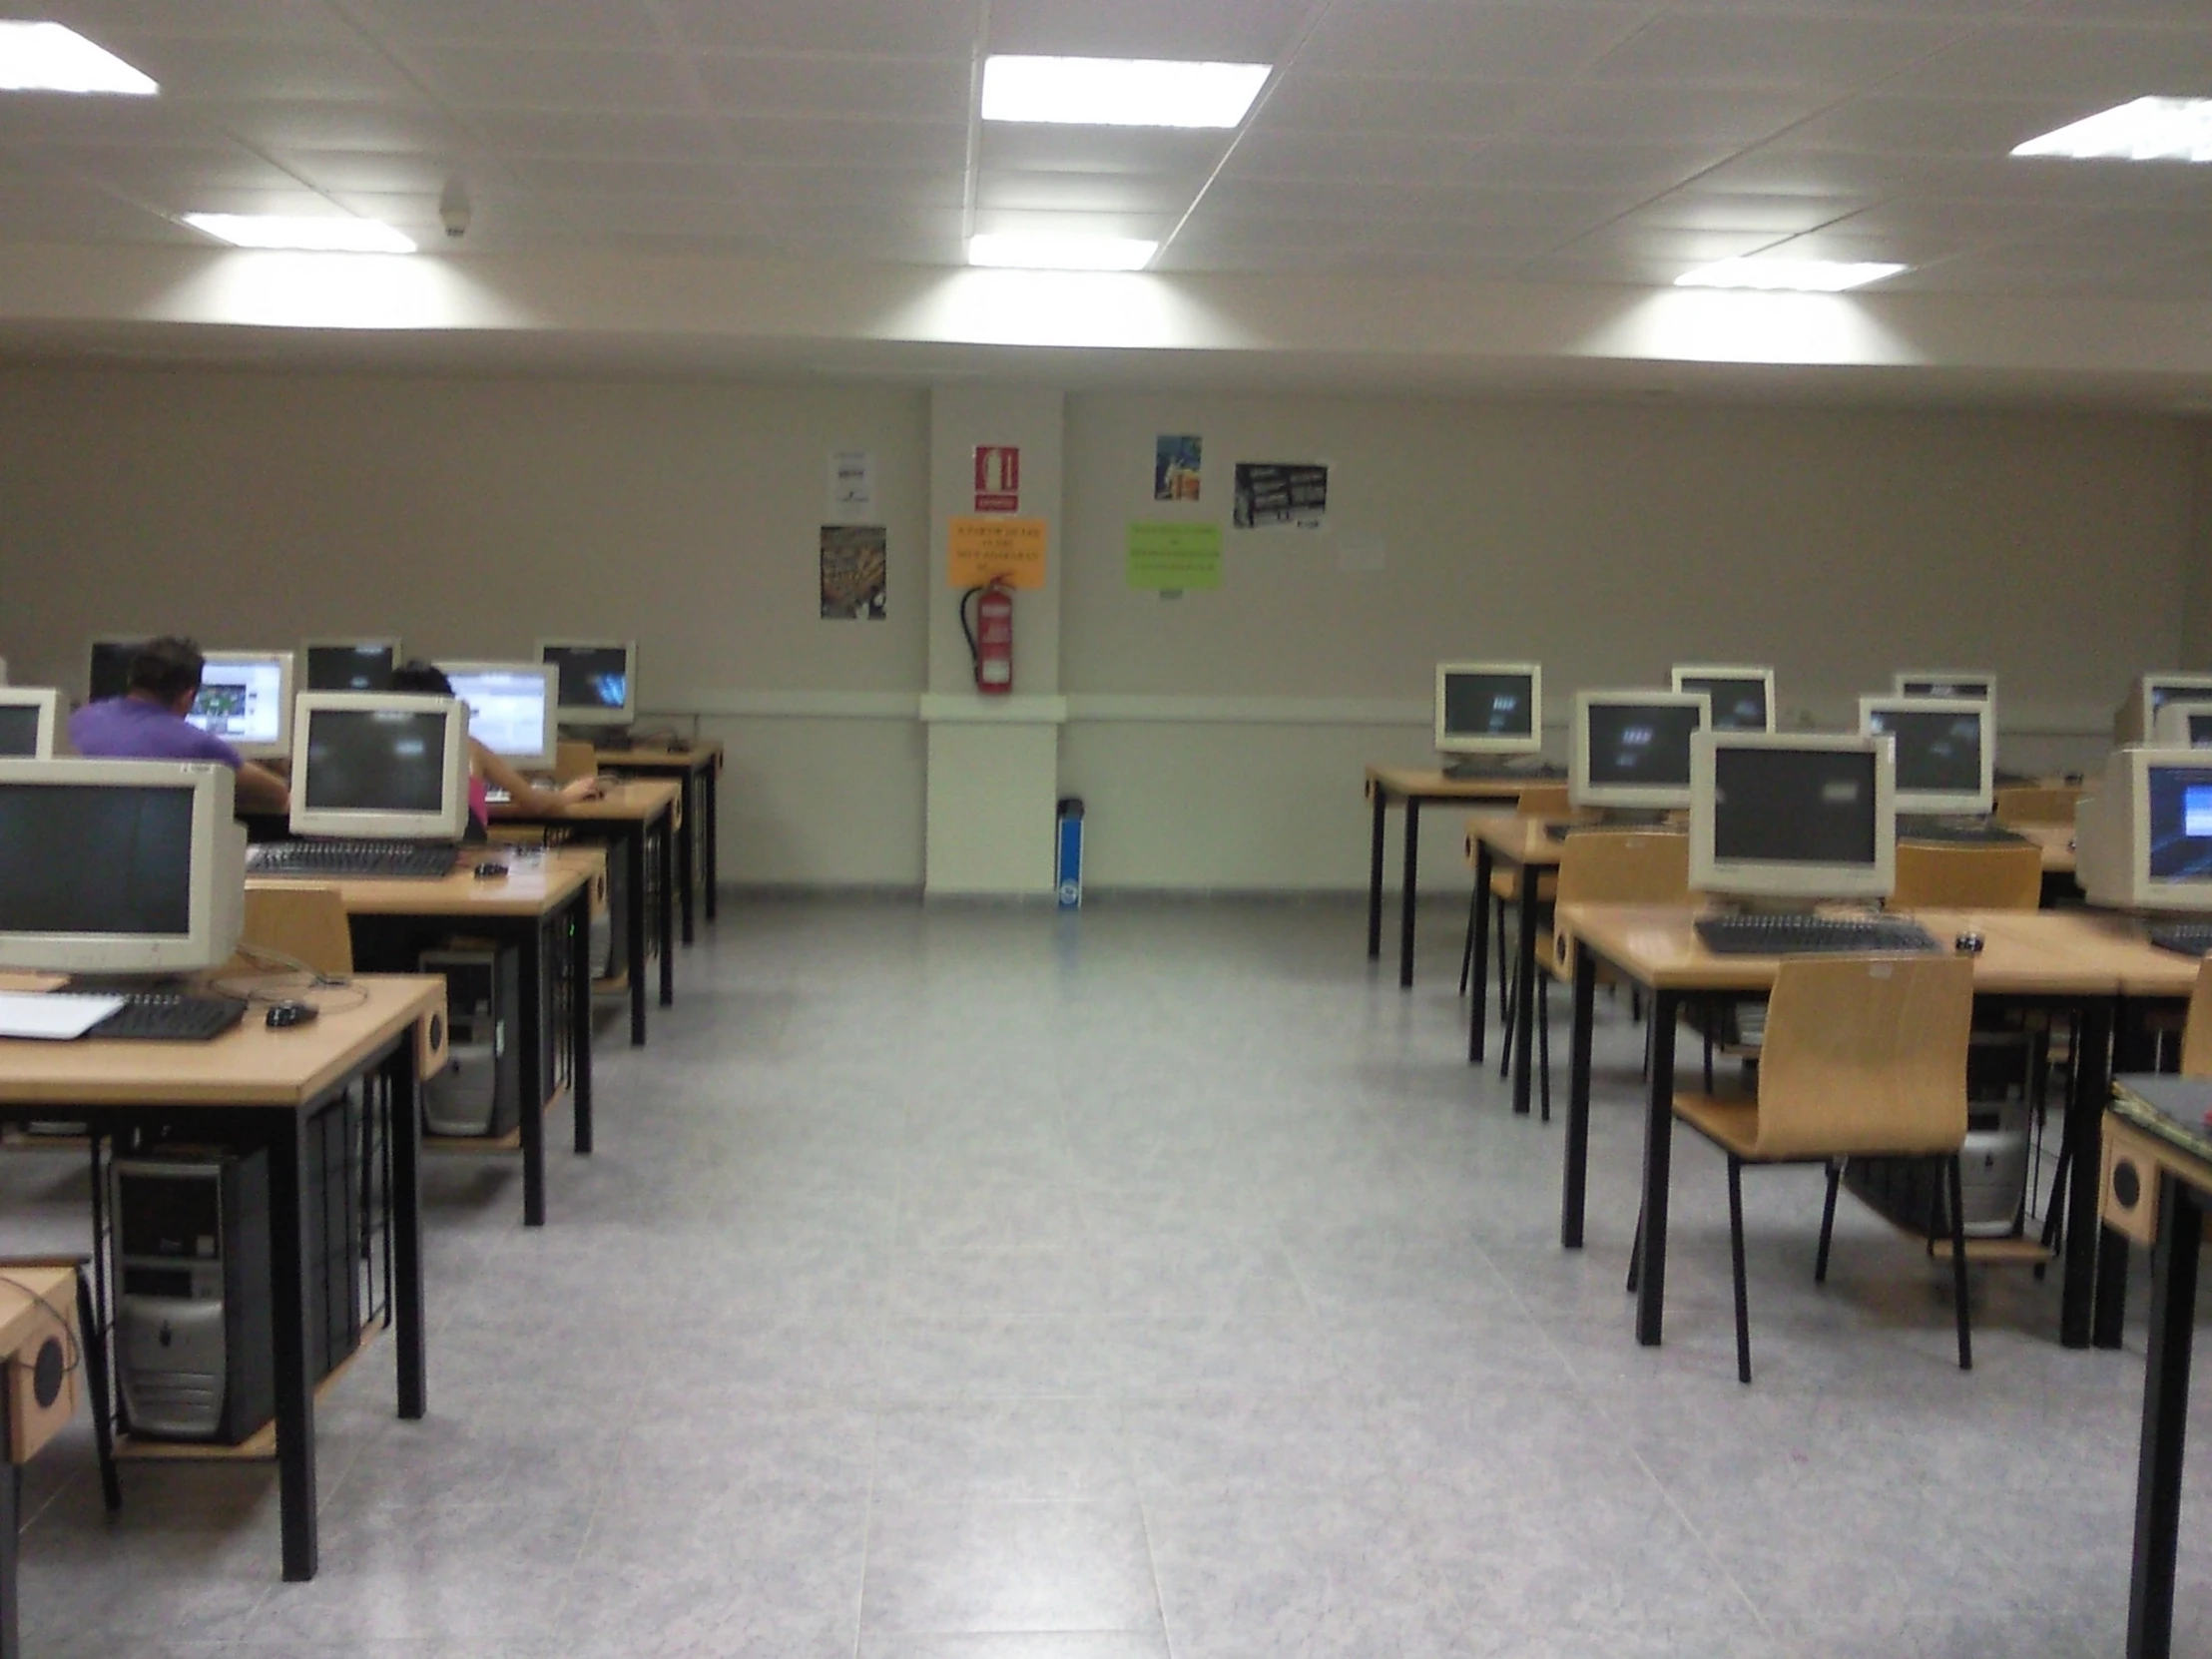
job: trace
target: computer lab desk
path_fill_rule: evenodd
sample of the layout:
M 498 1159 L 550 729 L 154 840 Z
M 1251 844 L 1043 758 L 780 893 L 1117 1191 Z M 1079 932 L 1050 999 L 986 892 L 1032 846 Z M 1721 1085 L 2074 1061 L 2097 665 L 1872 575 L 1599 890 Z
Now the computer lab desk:
M 2119 1346 L 2127 1267 L 2124 1246 L 2117 1237 L 2099 1242 L 2096 1172 L 2100 1169 L 2101 1123 L 2112 1067 L 2113 1038 L 2133 1002 L 2187 1000 L 2198 964 L 2149 945 L 2127 919 L 2090 911 L 1925 911 L 1912 913 L 1939 942 L 1978 932 L 1985 946 L 1973 959 L 1976 1002 L 2036 1005 L 2077 1017 L 2072 1088 L 2064 1119 L 2069 1162 L 2060 1339 L 2068 1348 Z M 1753 1000 L 1772 990 L 1780 958 L 1714 954 L 1693 931 L 1698 910 L 1688 906 L 1564 904 L 1553 925 L 1576 943 L 1570 1085 L 1563 1160 L 1561 1244 L 1571 1250 L 1583 1246 L 1594 990 L 1600 962 L 1645 992 L 1651 1024 L 1650 1075 L 1646 1086 L 1642 1257 L 1636 1316 L 1638 1343 L 1657 1347 L 1662 1340 L 1677 1021 L 1683 1002 L 1701 996 Z
M 711 923 L 718 917 L 719 833 L 719 784 L 724 762 L 723 742 L 709 739 L 669 748 L 603 748 L 595 750 L 595 765 L 604 774 L 675 779 L 681 791 L 680 814 L 683 828 L 677 843 L 677 877 L 683 944 L 694 943 L 695 888 L 701 887 L 705 919 Z
M 389 1230 L 399 1417 L 420 1418 L 427 1407 L 419 1176 L 419 1080 L 445 1064 L 445 982 L 436 976 L 361 976 L 351 982 L 366 994 L 357 1005 L 338 995 L 316 1021 L 274 1031 L 255 1018 L 208 1042 L 95 1041 L 51 1042 L 0 1039 L 0 1123 L 60 1118 L 84 1123 L 96 1137 L 136 1130 L 183 1130 L 196 1138 L 267 1149 L 270 1161 L 276 1445 L 279 1476 L 282 1577 L 309 1580 L 319 1564 L 313 1391 L 308 1368 L 304 1133 L 307 1120 L 355 1084 L 381 1080 L 388 1102 Z
M 562 830 L 579 838 L 609 842 L 623 860 L 630 896 L 627 908 L 625 952 L 631 1002 L 631 1042 L 643 1046 L 647 1038 L 646 962 L 648 957 L 646 915 L 649 892 L 647 846 L 651 841 L 657 890 L 653 892 L 660 950 L 659 999 L 662 1007 L 673 1005 L 674 857 L 681 785 L 669 781 L 635 780 L 616 784 L 601 798 L 567 805 L 558 811 L 537 812 L 508 803 L 490 808 L 493 824 Z
M 598 856 L 498 847 L 472 850 L 449 876 L 433 879 L 357 878 L 313 881 L 336 889 L 347 913 L 357 960 L 373 966 L 410 970 L 427 934 L 455 931 L 516 949 L 519 969 L 520 1142 L 525 1226 L 543 1226 L 546 1220 L 544 1106 L 555 1085 L 542 1062 L 550 1054 L 557 1072 L 562 1042 L 547 1042 L 546 1016 L 559 1005 L 554 986 L 566 984 L 566 1030 L 556 1023 L 552 1036 L 565 1035 L 576 1155 L 589 1156 L 593 1149 L 593 1093 L 590 934 L 591 892 L 598 875 Z M 478 860 L 506 863 L 508 875 L 484 880 L 474 874 Z M 297 884 L 289 877 L 249 876 L 249 888 Z
M 1401 869 L 1399 984 L 1409 988 L 1413 981 L 1419 812 L 1423 804 L 1490 802 L 1516 803 L 1524 789 L 1561 782 L 1556 778 L 1500 776 L 1454 779 L 1437 770 L 1368 765 L 1364 787 L 1373 812 L 1368 923 L 1368 957 L 1380 959 L 1386 811 L 1394 801 L 1404 807 L 1404 833 Z

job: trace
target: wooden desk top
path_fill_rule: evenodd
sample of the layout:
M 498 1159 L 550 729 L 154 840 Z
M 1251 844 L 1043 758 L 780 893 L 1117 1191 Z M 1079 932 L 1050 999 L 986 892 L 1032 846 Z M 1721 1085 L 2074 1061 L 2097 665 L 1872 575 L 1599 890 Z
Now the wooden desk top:
M 489 809 L 492 823 L 513 822 L 555 826 L 566 823 L 617 822 L 625 821 L 649 823 L 665 812 L 672 812 L 681 798 L 681 784 L 666 780 L 630 780 L 615 784 L 600 799 L 567 805 L 561 811 L 540 813 L 520 808 L 511 803 L 495 805 Z
M 2138 918 L 2109 911 L 2073 907 L 2056 910 L 1994 914 L 1990 927 L 2029 931 L 2052 946 L 2117 978 L 2122 993 L 2132 997 L 2185 999 L 2192 993 L 2199 969 L 2198 961 L 2151 945 L 2144 935 L 2144 923 Z
M 277 888 L 307 883 L 336 887 L 348 913 L 370 915 L 542 915 L 556 908 L 596 876 L 600 856 L 556 850 L 524 856 L 518 848 L 493 848 L 488 860 L 507 864 L 507 876 L 479 879 L 473 873 L 477 858 L 472 855 L 447 876 L 436 879 L 319 878 L 248 875 L 247 887 Z
M 724 745 L 719 739 L 701 739 L 689 745 L 664 748 L 595 748 L 595 766 L 620 770 L 660 772 L 686 772 L 710 767 L 719 771 L 724 761 Z
M 319 1018 L 303 1026 L 271 1031 L 253 1010 L 234 1030 L 207 1042 L 0 1040 L 0 1103 L 50 1105 L 244 1106 L 298 1107 L 343 1080 L 399 1034 L 445 1009 L 445 982 L 441 976 L 360 976 L 349 982 L 367 993 L 356 1006 L 348 990 L 334 988 L 314 995 L 328 1006 Z
M 2122 987 L 2121 962 L 2135 959 L 2118 947 L 2084 951 L 2079 931 L 2066 925 L 2069 912 L 1927 910 L 1911 915 L 1941 943 L 1968 931 L 1982 934 L 1985 948 L 1973 959 L 1976 991 L 1987 994 L 2105 996 Z M 1658 989 L 1694 991 L 1764 991 L 1772 987 L 1780 961 L 1779 957 L 1716 954 L 1706 948 L 1693 929 L 1699 910 L 1680 906 L 1567 904 L 1559 908 L 1558 928 L 1639 980 Z
M 2076 867 L 2076 854 L 2072 845 L 2073 828 L 2067 825 L 2051 824 L 2021 824 L 2006 827 L 2014 832 L 2035 843 L 2041 848 L 2045 873 L 2072 873 Z
M 1563 785 L 1565 778 L 1514 777 L 1448 778 L 1439 770 L 1369 765 L 1366 769 L 1366 792 L 1371 799 L 1380 785 L 1385 794 L 1403 799 L 1414 797 L 1424 800 L 1516 801 L 1526 788 Z
M 68 1266 L 22 1266 L 0 1265 L 0 1361 L 51 1333 L 57 1320 L 74 1332 L 77 1318 L 76 1270 Z

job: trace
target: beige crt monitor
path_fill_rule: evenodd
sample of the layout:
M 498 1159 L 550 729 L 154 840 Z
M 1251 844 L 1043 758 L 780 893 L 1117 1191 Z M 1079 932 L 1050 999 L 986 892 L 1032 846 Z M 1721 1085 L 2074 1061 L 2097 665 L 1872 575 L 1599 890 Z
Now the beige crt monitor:
M 297 699 L 292 758 L 290 828 L 295 835 L 458 842 L 469 828 L 468 706 L 457 699 L 418 695 L 308 692 Z
M 1904 696 L 1859 699 L 1859 731 L 1864 735 L 1888 737 L 1893 743 L 1896 801 L 1901 812 L 1935 815 L 1986 815 L 1992 808 L 1995 747 L 1990 703 Z
M 1691 794 L 1691 739 L 1709 726 L 1710 701 L 1704 694 L 1635 690 L 1577 692 L 1570 738 L 1569 800 L 1577 808 L 1661 812 L 1688 808 Z
M 2077 878 L 2091 904 L 2114 909 L 2212 914 L 2212 757 L 2198 750 L 2133 747 L 2114 752 L 2107 759 L 2103 788 L 2078 802 L 2076 812 Z
M 2200 700 L 2169 700 L 2158 710 L 2150 746 L 2160 748 L 2189 748 L 2212 747 L 2212 699 Z
M 1714 731 L 1774 731 L 1776 724 L 1774 701 L 1774 671 L 1771 667 L 1681 664 L 1671 668 L 1670 688 L 1677 692 L 1700 692 L 1707 695 L 1711 704 L 1709 726 Z
M 259 760 L 280 759 L 289 753 L 293 687 L 293 652 L 283 651 L 205 651 L 201 689 L 186 717 L 188 724 L 230 742 L 244 758 Z
M 52 758 L 60 698 L 57 690 L 36 688 L 12 688 L 0 686 L 0 758 L 45 760 Z
M 1704 892 L 1753 900 L 1886 899 L 1895 888 L 1896 833 L 1894 770 L 1890 740 L 1882 737 L 1707 731 L 1693 739 L 1690 821 L 1691 887 Z
M 2148 673 L 2138 678 L 2114 715 L 2113 740 L 2117 747 L 2138 746 L 2151 741 L 2158 712 L 2169 702 L 2189 700 L 2212 700 L 2212 675 L 2176 673 Z
M 1541 751 L 1541 666 L 1534 663 L 1448 662 L 1435 665 L 1434 741 L 1437 752 L 1448 756 L 1527 755 Z
M 557 668 L 545 663 L 440 660 L 436 665 L 446 676 L 455 696 L 469 707 L 469 736 L 525 773 L 551 771 L 556 758 L 558 697 Z
M 0 968 L 86 974 L 178 974 L 218 967 L 231 958 L 243 924 L 246 833 L 234 818 L 235 774 L 221 765 L 71 759 L 55 761 L 0 760 Z

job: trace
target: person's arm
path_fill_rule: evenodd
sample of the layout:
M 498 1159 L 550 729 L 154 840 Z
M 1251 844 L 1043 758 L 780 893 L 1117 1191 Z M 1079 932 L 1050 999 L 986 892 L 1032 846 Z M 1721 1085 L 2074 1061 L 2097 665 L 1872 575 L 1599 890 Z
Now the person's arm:
M 470 742 L 478 772 L 489 786 L 505 792 L 514 806 L 531 813 L 558 813 L 575 802 L 590 799 L 597 793 L 597 779 L 581 779 L 558 791 L 543 790 L 528 781 L 503 758 L 472 738 Z
M 241 762 L 236 773 L 235 806 L 238 811 L 268 814 L 288 814 L 289 803 L 288 789 L 284 781 L 271 770 L 253 762 Z

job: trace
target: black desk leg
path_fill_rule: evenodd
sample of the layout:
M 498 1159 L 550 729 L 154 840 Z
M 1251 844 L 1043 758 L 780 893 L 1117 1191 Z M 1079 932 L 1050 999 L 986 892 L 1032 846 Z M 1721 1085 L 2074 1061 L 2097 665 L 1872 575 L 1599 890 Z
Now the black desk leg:
M 21 1476 L 19 1467 L 5 1460 L 4 1449 L 13 1434 L 6 1388 L 0 1388 L 0 1659 L 22 1659 L 18 1591 L 18 1568 Z
M 1639 1237 L 1641 1267 L 1637 1291 L 1636 1334 L 1640 1345 L 1652 1348 L 1661 1345 L 1667 1240 L 1676 1026 L 1680 997 L 1671 990 L 1654 989 L 1651 998 L 1651 1074 L 1648 1087 L 1642 1212 Z
M 2195 1301 L 2204 1209 L 2195 1192 L 2163 1173 L 2160 1179 L 2158 1236 L 2153 1255 L 2151 1302 L 2126 1654 L 2129 1659 L 2168 1659 L 2172 1638 L 2172 1606 L 2180 1513 Z
M 680 892 L 683 945 L 690 946 L 695 942 L 694 916 L 695 908 L 695 844 L 699 821 L 696 815 L 696 771 L 688 768 L 681 779 L 680 800 L 684 823 L 676 852 Z
M 711 763 L 701 770 L 701 797 L 704 811 L 701 825 L 704 873 L 704 915 L 710 923 L 718 917 L 719 851 L 719 763 Z
M 590 890 L 588 885 L 578 891 L 567 914 L 570 982 L 571 1056 L 570 1068 L 575 1154 L 588 1156 L 593 1150 L 592 1016 L 590 988 L 593 968 L 590 944 Z
M 385 1070 L 388 1117 L 386 1131 L 391 1157 L 388 1224 L 392 1243 L 390 1295 L 392 1299 L 397 1355 L 397 1414 L 404 1419 L 420 1419 L 426 1412 L 426 1363 L 420 1191 L 420 1114 L 416 1051 L 412 1034 L 401 1040 Z
M 1370 899 L 1368 917 L 1368 957 L 1372 960 L 1379 959 L 1381 949 L 1382 889 L 1383 885 L 1386 800 L 1381 784 L 1371 784 L 1372 826 Z
M 526 1227 L 543 1227 L 546 1215 L 545 1182 L 544 1104 L 549 1081 L 544 1070 L 548 989 L 543 922 L 533 916 L 518 954 L 520 969 L 520 1001 L 526 1017 L 521 1035 L 519 1124 L 524 1166 L 524 1218 Z M 588 980 L 580 993 L 589 999 Z
M 1418 800 L 1408 795 L 1404 809 L 1404 837 L 1401 873 L 1400 986 L 1407 989 L 1412 985 L 1415 940 L 1419 808 Z
M 1478 1065 L 1483 1059 L 1486 1037 L 1490 894 L 1494 857 L 1487 843 L 1477 839 L 1470 923 L 1473 933 L 1471 961 L 1469 1063 Z
M 2061 1305 L 2061 1343 L 2069 1349 L 2086 1348 L 2091 1340 L 2100 1233 L 2098 1212 L 2101 1163 L 2101 1121 L 2110 1090 L 2111 1003 L 2095 998 L 2084 1005 L 2075 1050 L 2073 1087 L 2067 1104 L 2066 1134 L 2069 1168 Z M 2117 1252 L 2124 1272 L 2124 1252 Z
M 1589 1109 L 1596 959 L 1588 949 L 1576 949 L 1573 988 L 1573 1028 L 1570 1049 L 1570 1074 L 1562 1188 L 1561 1243 L 1565 1249 L 1582 1249 L 1586 1199 L 1586 1168 L 1589 1132 Z
M 620 838 L 628 893 L 625 918 L 626 948 L 631 1000 L 631 1040 L 634 1047 L 646 1043 L 647 1019 L 646 963 L 646 831 L 643 824 L 633 824 Z
M 301 1118 L 294 1112 L 277 1113 L 269 1148 L 271 1250 L 276 1430 L 279 1473 L 282 1574 L 285 1581 L 311 1581 L 318 1568 L 317 1509 L 313 1392 L 307 1351 L 303 1137 Z
M 1513 1114 L 1526 1116 L 1530 1109 L 1535 1026 L 1540 1014 L 1535 994 L 1535 960 L 1538 871 L 1524 864 L 1519 867 L 1517 876 L 1519 933 L 1516 941 L 1514 1055 Z
M 659 882 L 657 901 L 659 956 L 659 999 L 662 1007 L 673 1005 L 674 983 L 674 889 L 675 833 L 673 813 L 663 813 L 655 832 L 657 843 Z

